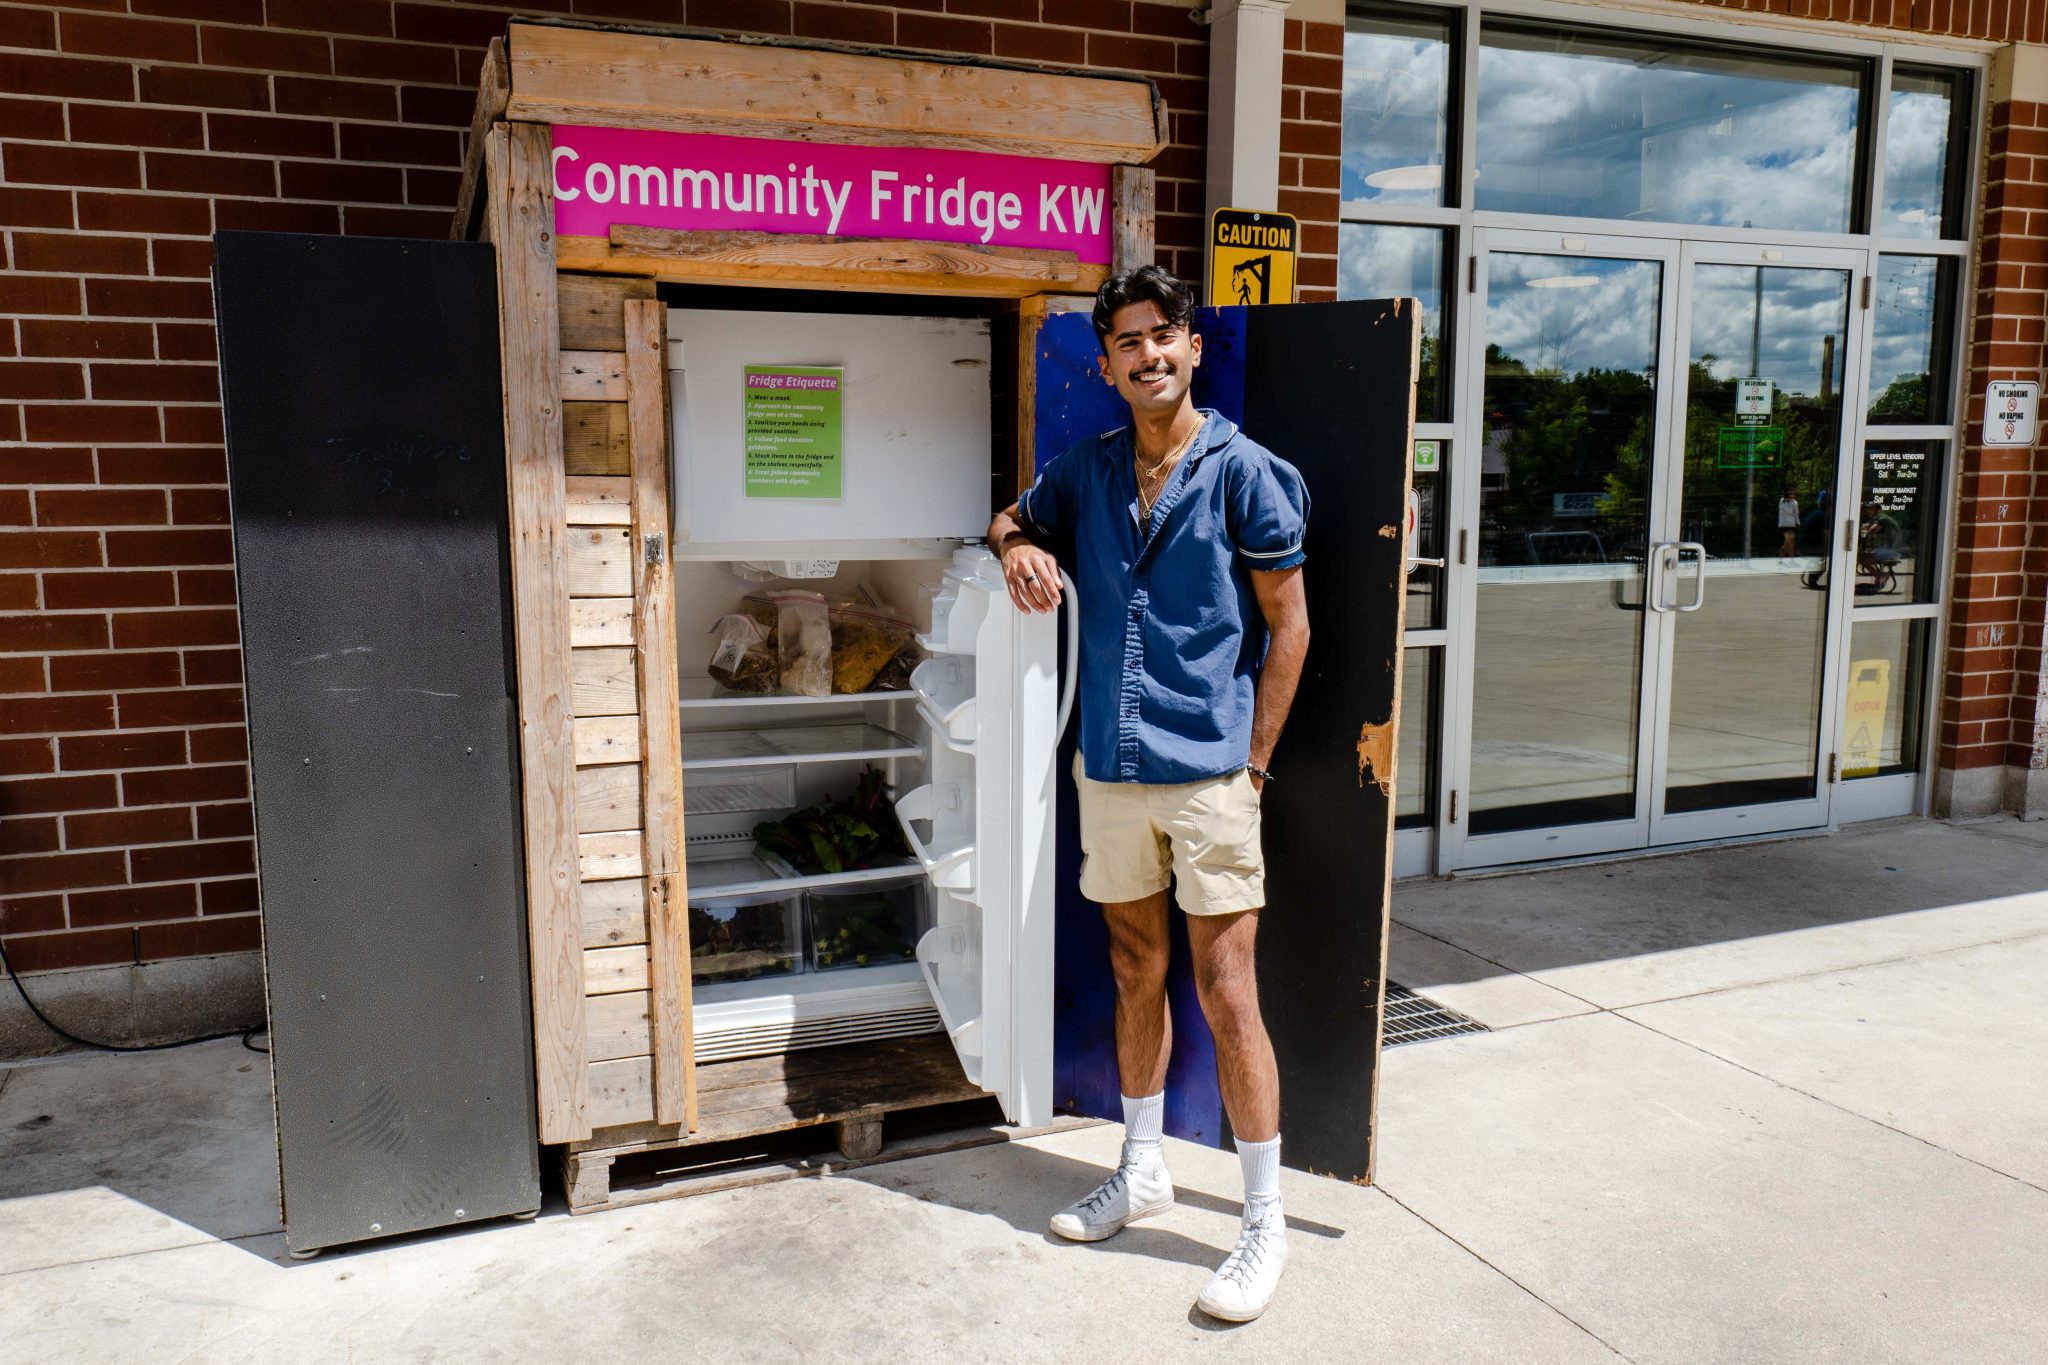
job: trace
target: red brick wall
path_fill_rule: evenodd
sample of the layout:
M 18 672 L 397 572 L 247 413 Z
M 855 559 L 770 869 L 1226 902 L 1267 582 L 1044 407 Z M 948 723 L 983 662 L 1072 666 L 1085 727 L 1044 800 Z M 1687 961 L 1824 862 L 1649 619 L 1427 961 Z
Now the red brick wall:
M 1333 301 L 1337 296 L 1337 272 L 1344 25 L 1337 23 L 1312 23 L 1288 19 L 1282 72 L 1280 210 L 1294 215 L 1301 223 L 1297 276 L 1297 299 L 1304 302 Z
M 1695 3 L 1714 8 L 1887 27 L 1922 34 L 1939 34 L 2007 42 L 2048 40 L 2048 5 L 2039 0 L 1690 0 Z
M 1959 494 L 1959 542 L 1952 593 L 1940 743 L 1943 768 L 1968 769 L 2001 765 L 2040 769 L 2048 753 L 2048 716 L 2044 716 L 2043 625 L 2048 613 L 2048 513 L 2048 448 L 1985 448 L 1971 440 L 1964 445 Z M 2043 300 L 2048 297 L 2048 103 L 2005 101 L 1993 106 L 1989 122 L 1983 222 L 1968 373 L 1967 436 L 1980 433 L 1985 385 L 1995 378 L 2042 378 L 2048 359 Z
M 31 971 L 250 949 L 258 943 L 237 627 L 208 271 L 214 229 L 445 236 L 484 42 L 502 29 L 507 10 L 401 0 L 79 0 L 61 5 L 0 4 L 0 596 L 0 932 L 18 969 Z M 517 10 L 746 31 L 1150 74 L 1171 107 L 1173 145 L 1158 158 L 1161 258 L 1190 277 L 1200 271 L 1208 37 L 1185 5 L 1114 0 L 901 0 L 892 6 L 788 0 L 557 0 Z

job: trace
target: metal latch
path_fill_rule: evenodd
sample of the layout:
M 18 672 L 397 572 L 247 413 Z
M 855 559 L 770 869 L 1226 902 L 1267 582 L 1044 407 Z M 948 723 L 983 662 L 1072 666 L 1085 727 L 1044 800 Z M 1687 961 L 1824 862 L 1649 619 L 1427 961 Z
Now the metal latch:
M 646 566 L 651 568 L 658 567 L 665 561 L 665 538 L 661 532 L 646 534 L 643 538 L 643 555 Z

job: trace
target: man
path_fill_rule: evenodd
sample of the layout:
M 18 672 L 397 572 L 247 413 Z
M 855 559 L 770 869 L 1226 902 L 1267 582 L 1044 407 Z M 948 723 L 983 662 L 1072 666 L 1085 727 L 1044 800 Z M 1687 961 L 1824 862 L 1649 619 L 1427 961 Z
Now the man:
M 1070 1240 L 1097 1241 L 1173 1205 L 1173 1188 L 1162 1157 L 1164 1082 L 1171 1043 L 1165 986 L 1169 954 L 1167 887 L 1175 880 L 1188 928 L 1199 998 L 1216 1043 L 1220 1085 L 1245 1173 L 1245 1214 L 1236 1247 L 1197 1300 L 1204 1312 L 1230 1321 L 1252 1320 L 1268 1305 L 1287 1259 L 1280 1195 L 1277 1070 L 1258 1006 L 1253 944 L 1264 896 L 1258 801 L 1300 674 L 1309 634 L 1300 564 L 1309 498 L 1298 473 L 1213 411 L 1195 409 L 1188 394 L 1203 344 L 1191 328 L 1194 300 L 1186 285 L 1155 266 L 1112 275 L 1093 306 L 1101 376 L 1130 406 L 1131 425 L 1079 442 L 1042 468 L 1034 485 L 990 525 L 1010 595 L 1023 611 L 1052 611 L 1062 598 L 1053 544 L 1067 549 L 1081 612 L 1079 787 L 1083 894 L 1103 906 L 1117 991 L 1115 1030 L 1126 1130 L 1118 1169 L 1094 1191 L 1052 1218 L 1052 1231 Z

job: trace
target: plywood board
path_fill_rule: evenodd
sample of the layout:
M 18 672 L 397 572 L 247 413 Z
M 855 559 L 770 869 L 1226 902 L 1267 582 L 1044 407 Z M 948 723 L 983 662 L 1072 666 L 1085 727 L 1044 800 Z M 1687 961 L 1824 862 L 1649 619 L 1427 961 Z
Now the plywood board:
M 631 480 L 620 476 L 570 476 L 565 480 L 568 521 L 572 525 L 629 525 L 631 520 Z
M 974 149 L 1087 161 L 1142 164 L 1166 145 L 1165 107 L 1150 82 L 726 42 L 512 23 L 508 31 L 512 86 L 508 117 L 539 122 L 723 133 L 761 138 Z
M 585 987 L 588 994 L 595 995 L 647 989 L 647 951 L 644 945 L 586 950 L 583 954 Z
M 499 268 L 500 332 L 516 629 L 528 923 L 540 1140 L 570 1141 L 589 1135 L 588 1077 L 582 1005 L 581 916 L 576 897 L 579 867 L 574 814 L 574 761 L 568 631 L 565 497 L 561 458 L 558 296 L 552 249 L 550 142 L 546 128 L 517 123 L 494 128 L 486 141 L 490 212 Z
M 624 405 L 612 402 L 571 402 L 563 404 L 563 468 L 569 476 L 626 475 L 629 471 L 626 442 Z
M 633 650 L 622 646 L 571 650 L 572 704 L 574 717 L 633 715 L 637 709 Z
M 581 768 L 576 769 L 577 821 L 579 834 L 637 829 L 641 827 L 641 769 L 638 763 Z
M 572 648 L 632 645 L 635 641 L 633 599 L 629 597 L 572 597 L 570 604 L 570 634 Z
M 636 830 L 585 834 L 578 837 L 577 844 L 581 877 L 585 880 L 636 878 L 644 875 L 640 833 Z
M 646 921 L 643 886 L 638 880 L 623 880 L 584 882 L 580 887 L 583 918 L 582 944 L 587 949 L 637 944 L 646 942 Z
M 558 277 L 560 344 L 563 349 L 624 352 L 622 304 L 629 298 L 653 299 L 656 287 L 651 279 L 585 274 L 563 274 Z
M 635 714 L 578 717 L 573 725 L 576 761 L 579 767 L 599 764 L 639 762 L 641 755 L 640 750 L 639 721 Z

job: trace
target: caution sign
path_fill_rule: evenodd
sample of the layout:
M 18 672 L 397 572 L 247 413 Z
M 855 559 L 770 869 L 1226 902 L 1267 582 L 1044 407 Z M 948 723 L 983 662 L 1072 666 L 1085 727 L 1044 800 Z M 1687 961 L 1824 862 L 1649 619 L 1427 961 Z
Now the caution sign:
M 1888 705 L 1891 662 L 1885 659 L 1854 660 L 1850 665 L 1844 733 L 1846 739 L 1841 774 L 1846 778 L 1875 775 L 1881 766 L 1883 736 Z
M 1299 230 L 1295 217 L 1278 212 L 1220 208 L 1212 214 L 1209 302 L 1211 306 L 1249 305 L 1293 302 Z

